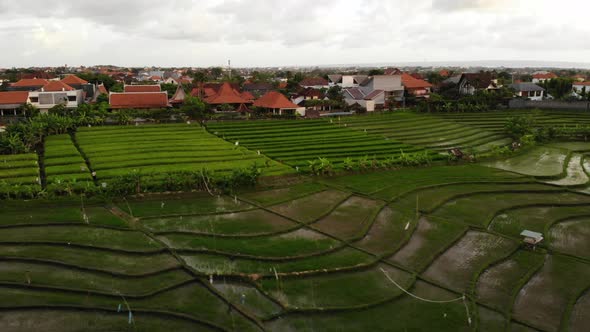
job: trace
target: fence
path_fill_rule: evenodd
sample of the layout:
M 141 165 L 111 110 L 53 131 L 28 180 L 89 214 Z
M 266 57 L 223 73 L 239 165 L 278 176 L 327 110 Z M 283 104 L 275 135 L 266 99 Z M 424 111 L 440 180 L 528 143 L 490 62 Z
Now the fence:
M 509 101 L 509 108 L 513 109 L 532 108 L 544 109 L 563 110 L 575 110 L 590 111 L 590 102 L 586 101 L 575 101 L 571 102 L 563 101 L 547 100 L 539 101 L 535 101 L 520 99 L 513 99 Z

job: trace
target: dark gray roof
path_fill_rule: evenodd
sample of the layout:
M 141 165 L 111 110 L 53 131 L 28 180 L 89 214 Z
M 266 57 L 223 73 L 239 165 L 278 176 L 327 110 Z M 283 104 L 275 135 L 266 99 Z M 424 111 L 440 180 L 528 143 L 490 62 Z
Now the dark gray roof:
M 545 90 L 541 87 L 533 83 L 529 82 L 523 82 L 519 83 L 515 83 L 510 85 L 510 89 L 511 87 L 517 91 L 543 91 Z

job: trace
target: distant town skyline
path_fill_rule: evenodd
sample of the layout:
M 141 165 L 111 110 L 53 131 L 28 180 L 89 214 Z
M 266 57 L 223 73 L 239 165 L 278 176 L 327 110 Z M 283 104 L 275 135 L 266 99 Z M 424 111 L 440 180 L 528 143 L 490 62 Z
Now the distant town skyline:
M 580 0 L 551 1 L 513 0 L 409 0 L 388 1 L 368 0 L 283 1 L 261 0 L 166 1 L 145 0 L 78 2 L 56 0 L 50 3 L 38 0 L 21 0 L 0 2 L 0 37 L 2 44 L 0 67 L 60 66 L 66 64 L 72 66 L 106 64 L 121 66 L 203 67 L 225 66 L 230 58 L 234 67 L 320 66 L 344 64 L 441 64 L 458 65 L 472 62 L 505 63 L 507 67 L 524 67 L 527 61 L 539 67 L 567 67 L 590 68 L 590 27 L 584 24 L 590 4 Z

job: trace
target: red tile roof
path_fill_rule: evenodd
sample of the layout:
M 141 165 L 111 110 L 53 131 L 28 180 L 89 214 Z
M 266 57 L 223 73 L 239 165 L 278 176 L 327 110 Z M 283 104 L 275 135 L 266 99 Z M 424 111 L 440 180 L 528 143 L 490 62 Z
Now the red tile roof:
M 88 82 L 87 81 L 80 78 L 75 75 L 69 75 L 64 78 L 60 81 L 62 82 L 69 85 L 79 85 L 88 84 Z
M 99 94 L 108 94 L 108 92 L 106 88 L 103 84 L 99 85 L 98 88 Z
M 205 98 L 205 102 L 212 105 L 229 104 L 234 104 L 251 103 L 251 101 L 247 100 L 240 96 L 240 94 L 227 82 L 223 84 L 215 95 Z
M 27 103 L 29 92 L 27 91 L 9 91 L 5 92 L 0 92 L 0 104 L 4 105 L 23 104 Z
M 35 87 L 39 86 L 40 87 L 45 85 L 49 83 L 49 81 L 45 79 L 37 79 L 33 78 L 35 79 L 22 79 L 17 82 L 12 84 L 11 86 L 14 87 Z
M 282 94 L 278 92 L 274 91 L 270 91 L 260 98 L 254 102 L 254 106 L 258 107 L 276 109 L 293 109 L 300 107 L 290 101 Z
M 552 73 L 545 73 L 547 74 L 541 73 L 536 74 L 532 75 L 533 78 L 540 79 L 551 79 L 559 77 L 556 74 Z
M 304 87 L 311 86 L 326 86 L 329 84 L 327 80 L 321 77 L 317 77 L 313 78 L 306 78 L 301 81 L 299 85 Z
M 586 82 L 575 82 L 571 83 L 574 85 L 581 86 L 590 86 L 590 82 L 584 81 Z
M 447 77 L 450 76 L 450 72 L 447 70 L 444 69 L 439 71 L 439 75 L 443 77 Z
M 141 92 L 139 93 L 111 93 L 110 96 L 109 101 L 111 108 L 115 109 L 130 108 L 163 108 L 168 107 L 168 98 L 166 92 Z
M 278 86 L 279 89 L 285 89 L 287 86 L 287 82 L 280 82 Z
M 159 85 L 125 85 L 124 90 L 125 93 L 136 93 L 141 92 L 139 93 L 157 92 L 161 92 L 161 89 Z
M 397 68 L 388 68 L 384 70 L 384 75 L 398 75 L 402 74 L 402 71 Z
M 240 94 L 241 97 L 247 100 L 253 100 L 256 98 L 249 92 L 245 91 Z
M 61 81 L 50 81 L 48 84 L 44 85 L 41 89 L 41 91 L 48 92 L 68 91 L 72 91 L 75 90 L 74 88 Z
M 403 73 L 401 76 L 402 81 L 402 85 L 409 89 L 422 89 L 432 87 L 432 84 L 423 80 L 419 79 L 417 79 L 409 74 Z

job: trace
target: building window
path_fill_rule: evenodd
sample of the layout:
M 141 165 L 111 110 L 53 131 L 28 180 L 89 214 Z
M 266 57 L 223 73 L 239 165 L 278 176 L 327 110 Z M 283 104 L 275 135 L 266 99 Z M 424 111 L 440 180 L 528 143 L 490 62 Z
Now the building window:
M 39 102 L 39 98 L 37 97 L 30 97 L 31 104 L 32 103 L 37 103 Z
M 77 96 L 68 96 L 68 101 L 71 102 L 75 102 L 77 100 Z

